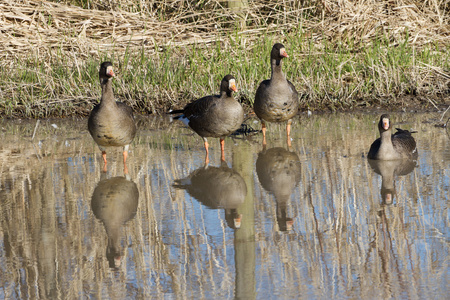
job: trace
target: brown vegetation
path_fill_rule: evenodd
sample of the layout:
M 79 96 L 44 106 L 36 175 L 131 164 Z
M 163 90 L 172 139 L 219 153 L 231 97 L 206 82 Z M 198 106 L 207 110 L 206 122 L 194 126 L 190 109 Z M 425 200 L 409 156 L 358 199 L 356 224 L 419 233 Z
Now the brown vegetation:
M 241 12 L 236 12 L 221 5 L 220 1 L 211 1 L 202 7 L 196 7 L 188 1 L 140 1 L 139 12 L 136 1 L 124 0 L 105 3 L 105 1 L 89 1 L 91 9 L 85 9 L 68 3 L 56 3 L 52 1 L 24 0 L 1 0 L 0 5 L 1 10 L 0 19 L 0 57 L 7 57 L 11 55 L 28 55 L 35 51 L 44 56 L 52 50 L 69 52 L 73 55 L 81 57 L 96 55 L 103 51 L 123 51 L 130 47 L 143 47 L 151 51 L 158 51 L 165 46 L 185 46 L 191 44 L 205 45 L 216 41 L 218 32 L 237 30 L 233 26 L 235 20 L 243 18 L 247 26 L 238 29 L 238 34 L 245 35 L 249 42 L 269 33 L 282 34 L 301 25 L 303 32 L 317 42 L 324 38 L 336 43 L 345 42 L 350 38 L 365 45 L 378 37 L 380 32 L 387 34 L 392 42 L 392 46 L 398 45 L 398 41 L 407 30 L 411 38 L 410 43 L 419 46 L 431 43 L 448 45 L 450 36 L 448 1 L 393 0 L 389 1 L 363 0 L 347 1 L 326 0 L 320 1 L 264 1 L 252 2 Z
M 400 108 L 415 104 L 436 107 L 445 105 L 450 91 L 448 68 L 450 68 L 449 50 L 450 44 L 449 1 L 429 0 L 392 0 L 388 1 L 360 0 L 241 1 L 248 6 L 238 10 L 227 7 L 226 1 L 119 0 L 115 1 L 85 0 L 48 1 L 26 0 L 0 0 L 0 115 L 29 117 L 85 115 L 98 100 L 96 72 L 99 62 L 106 58 L 118 62 L 123 76 L 118 78 L 117 97 L 126 101 L 137 111 L 143 113 L 154 113 L 181 106 L 192 99 L 218 91 L 214 82 L 230 71 L 237 72 L 240 91 L 238 95 L 242 103 L 252 106 L 256 84 L 268 76 L 264 50 L 275 40 L 286 42 L 292 58 L 286 66 L 286 73 L 302 95 L 301 109 L 324 110 L 354 109 L 358 107 L 386 106 Z

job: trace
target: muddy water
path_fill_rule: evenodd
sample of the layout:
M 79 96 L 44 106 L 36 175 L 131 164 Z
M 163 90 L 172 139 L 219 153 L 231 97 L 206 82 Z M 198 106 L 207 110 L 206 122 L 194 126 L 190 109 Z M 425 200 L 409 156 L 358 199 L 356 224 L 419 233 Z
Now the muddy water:
M 268 147 L 262 150 L 260 136 L 227 138 L 225 152 L 226 164 L 221 164 L 219 141 L 212 139 L 209 167 L 203 167 L 204 153 L 201 139 L 180 124 L 170 124 L 166 118 L 140 118 L 139 132 L 132 146 L 128 161 L 129 174 L 124 176 L 120 149 L 108 152 L 108 171 L 104 175 L 100 152 L 86 130 L 86 120 L 42 121 L 31 140 L 36 122 L 1 121 L 0 172 L 0 298 L 14 299 L 131 298 L 289 299 L 300 298 L 414 298 L 444 299 L 448 292 L 448 200 L 450 196 L 450 139 L 445 129 L 436 128 L 427 121 L 439 118 L 439 114 L 398 114 L 393 117 L 399 127 L 418 130 L 419 160 L 413 164 L 370 164 L 365 156 L 371 143 L 378 135 L 376 123 L 380 115 L 360 114 L 338 114 L 297 118 L 293 126 L 292 150 L 286 149 L 283 127 L 272 125 L 268 127 Z

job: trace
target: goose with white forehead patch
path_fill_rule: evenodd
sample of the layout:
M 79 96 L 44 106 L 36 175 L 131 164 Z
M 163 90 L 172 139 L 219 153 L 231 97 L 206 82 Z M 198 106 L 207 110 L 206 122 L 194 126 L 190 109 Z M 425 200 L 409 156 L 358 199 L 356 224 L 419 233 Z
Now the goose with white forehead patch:
M 271 53 L 271 78 L 261 82 L 256 92 L 254 104 L 254 109 L 255 113 L 261 121 L 263 137 L 263 146 L 266 146 L 266 122 L 283 122 L 287 121 L 286 129 L 287 137 L 287 143 L 289 147 L 291 146 L 290 133 L 292 119 L 298 112 L 299 103 L 298 100 L 298 94 L 293 84 L 288 80 L 286 78 L 282 71 L 282 59 L 289 57 L 283 44 L 277 43 L 273 47 Z
M 418 153 L 415 140 L 411 134 L 414 132 L 397 128 L 397 132 L 392 135 L 392 130 L 390 116 L 387 114 L 383 114 L 380 118 L 378 125 L 380 137 L 373 142 L 368 153 L 368 159 L 383 160 L 408 159 L 415 159 L 418 157 Z
M 204 146 L 206 151 L 205 164 L 209 163 L 208 137 L 220 138 L 221 152 L 221 159 L 225 162 L 224 149 L 224 138 L 228 136 L 239 128 L 243 121 L 244 117 L 244 112 L 242 106 L 234 98 L 232 93 L 237 91 L 235 78 L 231 75 L 226 75 L 221 82 L 219 95 L 210 95 L 196 100 L 188 104 L 181 110 L 176 110 L 169 112 L 172 114 L 181 114 L 174 118 L 179 119 L 185 124 L 192 128 L 197 134 L 203 138 L 204 142 Z
M 136 127 L 132 109 L 124 103 L 115 101 L 112 86 L 112 78 L 115 76 L 111 62 L 103 62 L 100 67 L 99 76 L 102 91 L 100 103 L 93 108 L 88 120 L 88 130 L 102 152 L 102 156 L 104 161 L 104 173 L 107 169 L 106 150 L 107 147 L 123 147 L 123 154 L 124 170 L 127 174 L 126 158 L 127 160 L 129 146 L 136 134 Z

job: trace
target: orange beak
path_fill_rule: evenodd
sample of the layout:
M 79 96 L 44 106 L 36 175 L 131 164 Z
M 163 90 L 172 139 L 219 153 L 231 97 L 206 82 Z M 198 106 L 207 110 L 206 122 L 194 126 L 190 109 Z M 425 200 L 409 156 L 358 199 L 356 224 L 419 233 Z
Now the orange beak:
M 286 221 L 286 225 L 287 231 L 288 231 L 292 230 L 294 222 L 293 220 L 288 220 Z
M 122 258 L 121 256 L 117 256 L 115 257 L 114 258 L 114 263 L 116 268 L 120 267 L 121 266 L 121 262 Z
M 285 49 L 286 48 L 282 48 L 281 50 L 280 48 L 280 55 L 283 57 L 287 57 L 285 58 L 289 57 Z
M 236 218 L 234 218 L 234 225 L 236 229 L 238 229 L 242 226 L 241 225 L 242 214 L 238 214 L 240 215 Z
M 235 82 L 230 82 L 229 86 L 230 90 L 235 91 L 233 92 L 237 92 L 237 88 L 235 84 Z
M 382 126 L 384 130 L 388 130 L 389 128 L 389 119 L 383 119 L 382 122 Z
M 387 193 L 389 194 L 386 194 L 385 199 L 385 203 L 388 204 L 392 204 L 392 198 L 393 198 L 391 193 Z

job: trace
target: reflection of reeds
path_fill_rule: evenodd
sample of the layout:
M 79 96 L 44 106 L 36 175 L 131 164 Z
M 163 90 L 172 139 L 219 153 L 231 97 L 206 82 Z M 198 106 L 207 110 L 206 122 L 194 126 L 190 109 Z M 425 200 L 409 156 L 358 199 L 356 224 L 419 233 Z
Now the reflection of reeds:
M 35 138 L 42 160 L 37 159 L 30 141 L 34 125 L 3 124 L 14 136 L 2 132 L 3 142 L 0 149 L 0 283 L 6 298 L 19 298 L 17 293 L 32 298 L 78 297 L 82 295 L 108 298 L 145 297 L 162 298 L 170 293 L 182 297 L 233 298 L 235 287 L 245 281 L 247 289 L 240 289 L 243 295 L 268 294 L 289 298 L 305 295 L 312 298 L 334 297 L 379 298 L 425 295 L 444 296 L 441 283 L 446 273 L 444 253 L 448 250 L 445 240 L 447 201 L 449 197 L 448 150 L 449 140 L 442 130 L 421 122 L 423 118 L 408 114 L 396 116 L 396 120 L 411 120 L 401 127 L 418 129 L 419 165 L 412 173 L 395 179 L 397 193 L 395 204 L 388 206 L 382 205 L 380 195 L 381 177 L 372 171 L 365 156 L 371 143 L 378 135 L 376 125 L 377 115 L 348 115 L 301 117 L 295 122 L 293 148 L 300 158 L 300 180 L 287 204 L 289 215 L 295 218 L 293 231 L 283 233 L 276 230 L 276 213 L 273 196 L 263 190 L 254 172 L 256 156 L 262 150 L 256 135 L 251 142 L 236 140 L 236 144 L 226 143 L 227 162 L 246 180 L 248 191 L 245 207 L 239 208 L 243 216 L 241 229 L 235 232 L 227 228 L 223 215 L 220 211 L 207 209 L 184 193 L 178 193 L 171 188 L 174 179 L 182 178 L 202 165 L 204 152 L 199 138 L 180 125 L 163 123 L 159 129 L 152 129 L 156 121 L 144 119 L 138 136 L 131 148 L 128 164 L 130 175 L 138 187 L 140 198 L 136 217 L 124 226 L 124 260 L 119 270 L 110 270 L 105 255 L 107 240 L 103 226 L 92 213 L 90 203 L 92 193 L 100 177 L 101 163 L 100 155 L 85 128 L 85 124 L 58 122 L 59 131 L 42 121 Z M 272 125 L 268 138 L 268 146 L 285 147 L 283 126 Z M 121 152 L 112 153 L 109 175 L 122 176 Z M 218 143 L 211 150 L 211 164 L 219 165 L 220 153 Z M 240 260 L 249 263 L 242 269 L 235 265 Z

